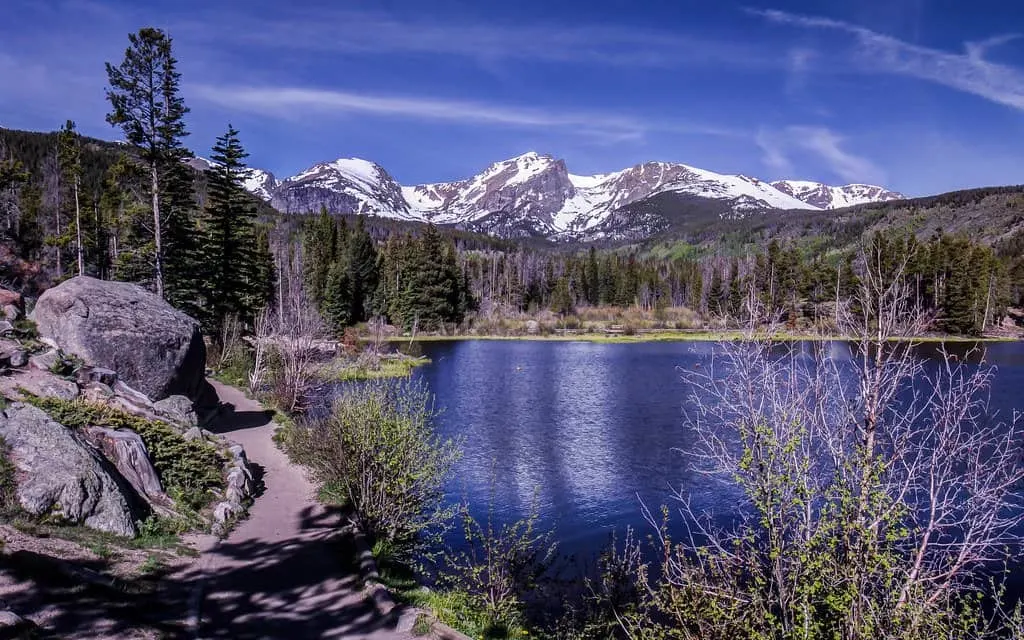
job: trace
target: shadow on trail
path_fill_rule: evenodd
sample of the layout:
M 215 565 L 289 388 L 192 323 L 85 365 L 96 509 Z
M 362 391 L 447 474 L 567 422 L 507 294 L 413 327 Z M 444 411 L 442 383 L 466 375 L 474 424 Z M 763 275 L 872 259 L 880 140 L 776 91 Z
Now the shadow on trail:
M 225 435 L 237 431 L 264 426 L 273 419 L 275 412 L 271 410 L 251 411 L 238 411 L 232 403 L 222 403 L 218 409 L 218 413 L 205 428 L 211 432 L 220 435 Z
M 104 580 L 99 577 L 109 564 L 104 560 L 69 562 L 31 551 L 22 550 L 0 557 L 0 577 L 18 585 L 14 590 L 5 589 L 4 604 L 26 619 L 46 621 L 31 637 L 46 638 L 100 637 L 123 638 L 144 637 L 146 630 L 152 636 L 176 638 L 185 636 L 183 611 L 188 597 L 184 585 L 172 580 L 162 583 L 163 571 L 125 580 Z
M 381 618 L 371 602 L 360 594 L 359 572 L 345 565 L 345 559 L 354 557 L 348 537 L 338 534 L 340 514 L 337 510 L 315 513 L 311 508 L 303 511 L 301 521 L 302 539 L 274 545 L 252 539 L 221 543 L 213 552 L 225 560 L 225 564 L 207 579 L 201 634 L 203 638 L 358 638 L 379 632 L 384 635 L 395 626 L 395 619 Z

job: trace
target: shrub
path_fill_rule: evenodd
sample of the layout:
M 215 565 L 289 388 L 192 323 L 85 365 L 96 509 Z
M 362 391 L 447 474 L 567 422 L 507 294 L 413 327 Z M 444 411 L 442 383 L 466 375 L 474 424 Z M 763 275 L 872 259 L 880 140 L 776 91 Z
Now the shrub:
M 532 600 L 542 600 L 547 579 L 555 559 L 556 545 L 553 541 L 553 531 L 538 531 L 539 510 L 535 502 L 527 516 L 514 522 L 498 526 L 494 521 L 493 500 L 486 521 L 482 523 L 473 517 L 466 505 L 461 506 L 460 515 L 464 545 L 461 550 L 446 552 L 443 572 L 439 581 L 453 594 L 461 594 L 469 608 L 479 612 L 484 622 L 485 637 L 503 637 L 526 627 L 526 615 Z
M 166 491 L 176 500 L 193 509 L 200 509 L 208 504 L 213 492 L 223 487 L 222 467 L 223 461 L 216 448 L 200 440 L 187 441 L 173 426 L 163 422 L 148 420 L 108 406 L 79 401 L 68 401 L 50 397 L 30 397 L 27 401 L 45 411 L 56 421 L 69 428 L 80 428 L 93 425 L 121 429 L 129 429 L 139 434 L 145 445 L 151 461 Z
M 400 383 L 372 382 L 343 388 L 327 417 L 293 428 L 285 442 L 288 452 L 299 462 L 309 467 L 320 485 L 331 487 L 333 495 L 343 497 L 349 506 L 351 520 L 372 540 L 386 542 L 399 554 L 411 555 L 428 541 L 429 535 L 438 533 L 452 511 L 442 508 L 444 483 L 460 453 L 456 444 L 437 435 L 432 424 L 433 412 L 430 395 L 422 384 L 407 381 Z

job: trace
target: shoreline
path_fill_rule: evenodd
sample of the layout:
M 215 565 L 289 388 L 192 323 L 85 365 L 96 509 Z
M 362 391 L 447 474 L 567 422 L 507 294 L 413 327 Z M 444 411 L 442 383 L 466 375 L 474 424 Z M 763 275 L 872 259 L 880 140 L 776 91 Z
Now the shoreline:
M 449 336 L 443 335 L 396 336 L 385 338 L 388 343 L 420 343 L 466 341 L 523 341 L 546 342 L 584 342 L 614 344 L 632 344 L 658 342 L 720 342 L 753 341 L 789 342 L 806 341 L 820 342 L 831 341 L 856 342 L 855 338 L 849 336 L 791 333 L 780 333 L 772 334 L 760 333 L 751 335 L 741 331 L 675 332 L 668 331 L 631 335 L 586 333 L 562 335 L 482 335 L 466 334 Z M 993 343 L 1018 342 L 1024 338 L 1006 337 L 978 337 L 947 335 L 928 335 L 924 336 L 889 338 L 894 342 L 947 343 Z

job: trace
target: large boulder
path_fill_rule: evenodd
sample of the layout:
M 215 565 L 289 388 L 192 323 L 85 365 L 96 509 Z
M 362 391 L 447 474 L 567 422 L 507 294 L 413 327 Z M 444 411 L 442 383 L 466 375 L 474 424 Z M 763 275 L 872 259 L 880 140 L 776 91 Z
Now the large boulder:
M 184 395 L 196 400 L 206 392 L 205 371 L 206 350 L 198 322 L 140 286 L 79 276 L 66 281 L 44 292 L 38 300 L 31 316 L 37 325 L 40 336 L 66 352 L 79 357 L 89 365 L 114 370 L 119 379 L 155 401 L 173 395 Z
M 40 409 L 26 405 L 15 405 L 0 414 L 0 435 L 8 448 L 8 454 L 14 464 L 18 500 L 24 510 L 36 516 L 53 515 L 94 529 L 132 538 L 137 534 L 136 521 L 142 514 L 133 509 L 137 501 L 109 463 L 90 447 L 78 433 L 57 423 Z

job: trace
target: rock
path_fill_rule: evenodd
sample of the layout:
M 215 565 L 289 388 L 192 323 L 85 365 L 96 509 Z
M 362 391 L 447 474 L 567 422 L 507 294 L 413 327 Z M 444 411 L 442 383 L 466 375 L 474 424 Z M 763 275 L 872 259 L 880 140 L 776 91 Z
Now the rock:
M 60 359 L 60 353 L 55 349 L 50 349 L 47 352 L 30 356 L 29 361 L 30 366 L 38 370 L 45 371 L 50 371 Z
M 205 440 L 204 434 L 203 430 L 198 427 L 192 427 L 186 431 L 183 435 L 184 439 L 188 441 L 201 440 Z
M 0 611 L 0 637 L 5 638 L 10 638 L 19 637 L 20 634 L 29 634 L 38 627 L 34 623 L 25 619 L 8 609 Z M 31 635 L 25 635 L 22 637 L 35 637 Z
M 121 536 L 134 537 L 137 533 L 135 522 L 143 515 L 133 511 L 131 501 L 115 470 L 74 431 L 57 423 L 41 410 L 27 405 L 15 405 L 0 415 L 0 434 L 9 448 L 9 455 L 16 469 L 18 500 L 24 510 L 35 516 L 56 515 L 74 523 Z
M 0 287 L 0 306 L 5 306 L 12 305 L 22 309 L 24 304 L 23 298 L 19 293 Z
M 92 426 L 86 429 L 86 439 L 103 454 L 108 461 L 112 462 L 120 474 L 135 490 L 153 506 L 169 507 L 173 504 L 164 491 L 142 439 L 136 432 L 126 429 L 117 430 L 105 427 Z
M 76 380 L 80 386 L 86 386 L 94 382 L 98 382 L 108 386 L 113 385 L 117 379 L 117 373 L 113 370 L 100 367 L 83 366 L 76 370 L 75 374 Z
M 30 317 L 36 322 L 40 336 L 51 339 L 65 352 L 79 356 L 87 365 L 115 370 L 120 380 L 151 399 L 157 400 L 178 394 L 195 399 L 206 390 L 204 374 L 206 351 L 198 322 L 172 307 L 168 303 L 137 285 L 78 276 L 44 292 L 37 303 Z
M 22 367 L 26 365 L 28 361 L 28 352 L 21 347 L 20 343 L 10 340 L 0 338 L 0 366 Z
M 19 319 L 23 315 L 24 307 L 24 301 L 22 296 L 18 293 L 0 287 L 0 317 L 1 317 L 12 323 Z
M 7 335 L 13 333 L 14 327 L 12 323 L 6 320 L 0 320 L 0 336 Z
M 538 321 L 534 320 L 528 320 L 526 323 L 526 330 L 528 334 L 533 335 L 539 333 L 540 326 Z
M 76 399 L 79 395 L 79 389 L 76 384 L 48 372 L 32 369 L 19 369 L 6 376 L 0 376 L 0 395 L 12 399 L 23 399 L 22 389 L 32 395 L 43 397 L 49 396 L 68 401 Z
M 107 404 L 113 398 L 114 394 L 113 390 L 108 386 L 99 382 L 93 382 L 82 390 L 82 397 L 87 401 L 98 404 Z
M 188 427 L 196 427 L 198 424 L 198 419 L 191 400 L 187 397 L 175 395 L 153 403 L 154 410 L 159 414 L 181 425 Z

